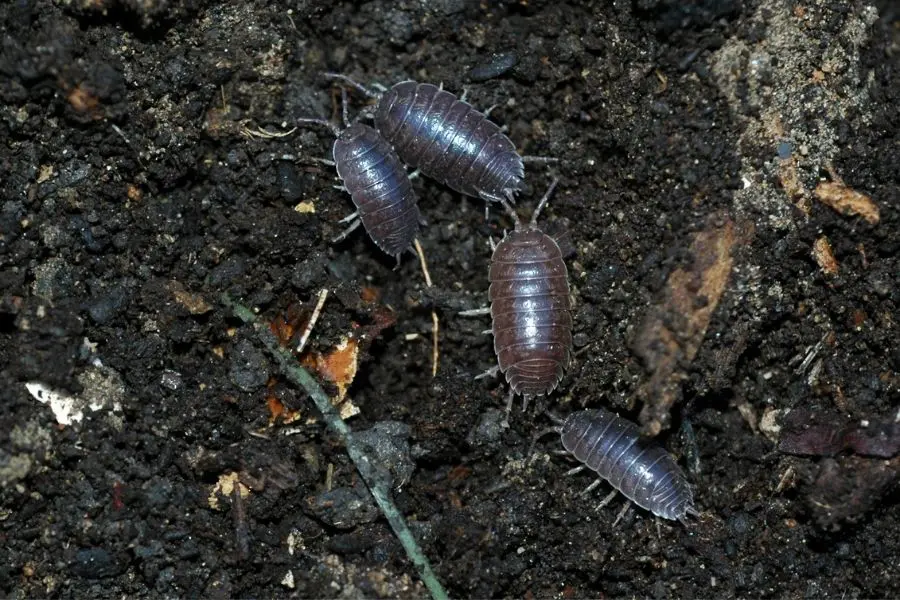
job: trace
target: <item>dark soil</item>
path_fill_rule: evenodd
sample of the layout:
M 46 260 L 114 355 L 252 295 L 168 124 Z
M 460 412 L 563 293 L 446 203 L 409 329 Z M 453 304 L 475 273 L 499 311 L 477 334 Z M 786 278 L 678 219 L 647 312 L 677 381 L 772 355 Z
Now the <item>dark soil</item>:
M 14 0 L 0 4 L 0 390 L 0 595 L 7 597 L 425 597 L 426 591 L 345 454 L 302 391 L 285 380 L 254 334 L 219 303 L 223 291 L 255 308 L 266 322 L 292 318 L 301 330 L 321 288 L 332 292 L 308 344 L 311 353 L 326 353 L 351 331 L 369 331 L 349 397 L 361 412 L 347 423 L 368 433 L 394 468 L 395 499 L 453 597 L 900 597 L 899 459 L 860 456 L 851 445 L 835 456 L 792 456 L 777 451 L 778 427 L 788 408 L 833 417 L 835 427 L 900 419 L 900 155 L 899 12 L 891 1 L 875 7 L 849 0 L 562 2 L 384 1 Z M 601 405 L 637 421 L 653 367 L 634 335 L 665 297 L 669 275 L 701 261 L 691 250 L 695 234 L 724 221 L 740 229 L 726 288 L 709 322 L 698 351 L 672 362 L 675 403 L 657 438 L 688 467 L 702 515 L 688 524 L 662 522 L 635 507 L 614 527 L 622 497 L 597 512 L 605 488 L 582 496 L 588 475 L 562 476 L 572 464 L 552 454 L 559 442 L 548 435 L 529 453 L 533 434 L 551 425 L 546 416 L 517 408 L 503 430 L 504 381 L 473 379 L 496 362 L 486 321 L 456 315 L 486 303 L 489 242 L 511 225 L 508 217 L 423 178 L 413 181 L 428 223 L 420 236 L 436 287 L 426 290 L 417 259 L 408 253 L 398 268 L 361 231 L 333 246 L 352 203 L 334 184 L 334 171 L 313 160 L 331 154 L 329 132 L 312 128 L 268 139 L 241 130 L 289 131 L 296 116 L 334 116 L 339 97 L 321 75 L 326 70 L 388 85 L 408 78 L 439 83 L 491 112 L 524 154 L 560 157 L 550 169 L 530 164 L 519 210 L 530 211 L 555 173 L 562 181 L 541 222 L 571 240 L 576 356 L 547 406 L 559 413 Z M 813 190 L 836 177 L 879 206 L 878 223 L 824 206 Z M 64 425 L 35 396 L 72 398 L 84 419 Z M 441 321 L 439 374 L 431 379 L 431 309 Z M 838 270 L 830 274 L 811 254 L 824 235 Z M 215 485 L 240 478 L 246 496 Z

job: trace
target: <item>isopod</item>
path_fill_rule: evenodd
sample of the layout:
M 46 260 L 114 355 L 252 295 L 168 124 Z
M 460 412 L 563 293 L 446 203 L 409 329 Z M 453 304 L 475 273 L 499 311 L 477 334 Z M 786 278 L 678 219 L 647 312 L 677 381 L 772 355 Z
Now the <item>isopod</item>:
M 491 313 L 492 331 L 498 364 L 484 375 L 503 373 L 510 387 L 507 408 L 509 413 L 515 395 L 522 395 L 526 408 L 529 399 L 551 393 L 558 385 L 568 364 L 572 350 L 572 322 L 569 284 L 565 262 L 557 242 L 538 228 L 536 220 L 559 181 L 555 180 L 541 200 L 530 221 L 524 224 L 506 200 L 501 200 L 514 221 L 515 227 L 493 249 L 489 273 L 489 290 L 490 308 L 463 312 L 467 315 Z
M 333 162 L 345 190 L 349 193 L 357 211 L 342 220 L 351 224 L 334 242 L 340 241 L 362 224 L 374 243 L 386 253 L 396 257 L 399 263 L 399 255 L 411 247 L 418 233 L 421 219 L 416 197 L 405 167 L 390 144 L 372 127 L 360 123 L 348 124 L 346 94 L 343 94 L 343 112 L 345 128 L 342 130 L 332 122 L 321 119 L 299 118 L 298 123 L 323 125 L 331 129 L 336 138 L 332 148 Z
M 327 74 L 329 78 L 342 80 L 378 101 L 374 111 L 374 126 L 392 145 L 402 160 L 422 173 L 467 196 L 479 197 L 488 202 L 513 201 L 523 185 L 525 161 L 550 162 L 553 158 L 520 156 L 509 138 L 484 114 L 459 97 L 432 84 L 409 81 L 400 82 L 383 92 L 374 92 L 342 74 Z
M 552 416 L 558 425 L 545 433 L 554 431 L 560 434 L 563 447 L 584 465 L 569 472 L 590 468 L 635 504 L 662 518 L 684 522 L 687 514 L 698 515 L 694 505 L 693 492 L 682 470 L 668 452 L 657 444 L 641 436 L 639 428 L 629 421 L 603 409 L 576 411 L 563 420 Z M 600 479 L 587 489 L 594 489 Z

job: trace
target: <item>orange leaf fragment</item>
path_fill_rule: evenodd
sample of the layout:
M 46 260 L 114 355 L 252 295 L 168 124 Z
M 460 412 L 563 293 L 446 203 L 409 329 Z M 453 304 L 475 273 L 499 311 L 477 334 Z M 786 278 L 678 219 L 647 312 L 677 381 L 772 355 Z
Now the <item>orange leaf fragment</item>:
M 343 338 L 331 353 L 324 356 L 316 355 L 316 368 L 319 373 L 337 386 L 339 395 L 335 399 L 336 403 L 342 402 L 346 396 L 347 390 L 357 374 L 359 347 L 356 338 L 349 336 Z

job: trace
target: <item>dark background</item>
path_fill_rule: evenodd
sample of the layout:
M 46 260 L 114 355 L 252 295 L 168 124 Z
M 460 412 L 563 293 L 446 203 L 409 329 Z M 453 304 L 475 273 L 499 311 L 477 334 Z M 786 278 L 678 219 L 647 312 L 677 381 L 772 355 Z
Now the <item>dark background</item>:
M 303 326 L 321 288 L 331 291 L 306 355 L 325 354 L 351 331 L 365 334 L 358 373 L 348 395 L 361 412 L 347 422 L 358 432 L 385 420 L 402 423 L 368 433 L 400 488 L 394 495 L 449 593 L 459 597 L 883 597 L 899 595 L 898 459 L 858 456 L 854 445 L 838 456 L 791 456 L 777 451 L 778 435 L 837 427 L 894 423 L 900 398 L 898 179 L 898 12 L 891 2 L 803 1 L 470 2 L 458 0 L 347 3 L 178 0 L 14 0 L 0 5 L 0 397 L 0 594 L 7 597 L 246 596 L 354 597 L 426 595 L 408 560 L 306 395 L 285 380 L 253 335 L 218 302 L 224 290 L 259 310 L 262 319 Z M 562 181 L 541 222 L 576 250 L 568 263 L 575 304 L 576 357 L 548 406 L 559 413 L 601 405 L 637 421 L 644 401 L 676 400 L 658 438 L 687 467 L 702 516 L 684 527 L 633 509 L 614 527 L 623 498 L 595 511 L 607 487 L 585 497 L 588 475 L 562 477 L 572 464 L 551 454 L 559 442 L 549 435 L 529 454 L 532 435 L 551 424 L 545 416 L 515 409 L 509 429 L 500 429 L 506 384 L 472 378 L 495 363 L 487 322 L 455 314 L 485 304 L 490 236 L 501 236 L 510 219 L 421 177 L 414 182 L 427 223 L 420 236 L 436 287 L 426 290 L 416 257 L 406 255 L 398 269 L 360 231 L 339 245 L 330 244 L 353 205 L 334 185 L 334 170 L 312 160 L 331 155 L 328 131 L 309 129 L 268 140 L 243 130 L 289 131 L 296 116 L 334 116 L 337 96 L 320 74 L 328 70 L 387 85 L 407 79 L 439 83 L 492 113 L 523 153 L 560 158 L 551 169 L 530 165 L 519 207 L 526 215 L 555 173 Z M 702 290 L 704 255 L 691 243 L 698 232 L 733 228 L 724 294 L 710 299 Z M 838 213 L 817 200 L 816 187 L 837 177 L 879 206 L 880 223 Z M 25 387 L 37 382 L 86 406 L 83 421 L 64 427 Z M 492 80 L 472 81 L 469 70 L 491 64 L 493 52 L 514 52 L 516 65 Z M 667 303 L 671 273 L 693 273 L 686 315 Z M 440 372 L 431 379 L 431 309 L 441 317 Z M 828 274 L 811 253 L 822 236 L 829 241 L 838 271 Z M 702 340 L 694 357 L 688 340 L 660 346 L 660 326 Z M 229 476 L 246 484 L 244 499 L 213 492 Z M 709 327 L 685 325 L 712 300 Z

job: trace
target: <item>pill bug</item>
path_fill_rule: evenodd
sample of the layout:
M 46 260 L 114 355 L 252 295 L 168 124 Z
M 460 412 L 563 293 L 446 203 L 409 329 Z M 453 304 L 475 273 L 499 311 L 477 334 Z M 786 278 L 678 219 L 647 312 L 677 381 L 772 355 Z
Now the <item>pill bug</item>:
M 344 75 L 329 73 L 327 77 L 341 80 L 377 100 L 374 112 L 375 127 L 393 146 L 402 160 L 422 173 L 465 195 L 481 198 L 488 202 L 513 201 L 523 185 L 525 161 L 552 162 L 554 158 L 521 156 L 509 138 L 485 115 L 457 96 L 432 84 L 409 81 L 401 82 L 382 92 L 373 92 Z
M 514 396 L 522 394 L 525 406 L 531 398 L 548 394 L 556 388 L 563 375 L 572 351 L 572 324 L 570 294 L 566 265 L 557 242 L 538 228 L 535 222 L 559 181 L 555 180 L 541 200 L 530 221 L 523 224 L 510 205 L 502 201 L 515 222 L 514 230 L 506 234 L 493 250 L 489 272 L 489 294 L 494 348 L 498 361 L 497 369 L 504 374 L 510 387 L 507 409 L 509 413 Z
M 341 221 L 350 223 L 349 227 L 333 241 L 341 241 L 361 224 L 378 247 L 386 253 L 399 259 L 399 255 L 411 247 L 418 233 L 421 219 L 416 197 L 405 167 L 389 143 L 372 127 L 360 123 L 348 124 L 346 93 L 343 93 L 343 113 L 345 127 L 343 131 L 332 122 L 321 119 L 304 118 L 296 120 L 302 124 L 315 124 L 329 127 L 336 137 L 332 150 L 333 162 L 345 190 L 349 193 L 357 211 Z
M 563 447 L 586 467 L 591 469 L 634 503 L 660 517 L 685 523 L 686 515 L 698 515 L 694 505 L 692 489 L 683 472 L 668 452 L 658 444 L 641 436 L 639 428 L 631 422 L 603 409 L 576 411 L 563 420 L 552 416 L 558 426 L 544 432 L 554 431 L 560 434 Z M 588 489 L 593 489 L 598 481 Z

